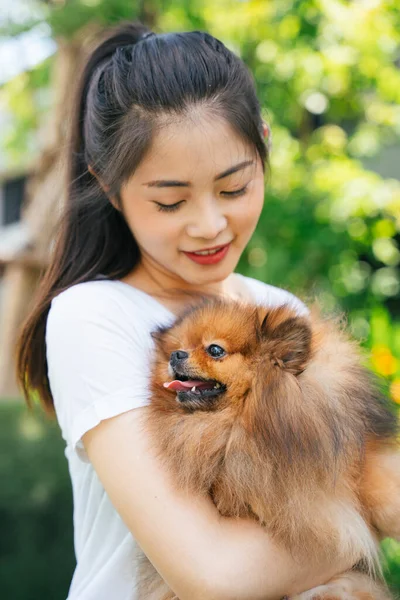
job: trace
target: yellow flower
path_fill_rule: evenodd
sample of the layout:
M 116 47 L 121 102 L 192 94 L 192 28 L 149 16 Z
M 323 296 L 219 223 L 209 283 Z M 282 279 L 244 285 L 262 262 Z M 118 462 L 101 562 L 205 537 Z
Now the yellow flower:
M 391 352 L 389 348 L 385 346 L 375 346 L 372 350 L 372 364 L 375 369 L 380 375 L 387 376 L 394 374 L 397 370 L 398 362 Z
M 392 398 L 396 403 L 400 404 L 400 379 L 398 378 L 393 381 L 390 386 L 390 394 Z

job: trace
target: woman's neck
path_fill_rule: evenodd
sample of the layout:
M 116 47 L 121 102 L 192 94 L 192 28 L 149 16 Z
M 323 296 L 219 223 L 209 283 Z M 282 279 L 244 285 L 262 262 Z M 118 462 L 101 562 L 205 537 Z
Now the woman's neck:
M 246 301 L 251 301 L 250 292 L 248 288 L 240 278 L 235 273 L 231 273 L 226 279 L 213 285 L 207 286 L 207 288 L 196 288 L 192 287 L 182 288 L 175 286 L 170 281 L 167 285 L 164 279 L 161 283 L 161 278 L 156 277 L 149 273 L 144 269 L 138 267 L 122 279 L 123 282 L 143 291 L 152 296 L 174 313 L 178 313 L 182 309 L 194 302 L 201 296 L 212 294 L 222 298 Z

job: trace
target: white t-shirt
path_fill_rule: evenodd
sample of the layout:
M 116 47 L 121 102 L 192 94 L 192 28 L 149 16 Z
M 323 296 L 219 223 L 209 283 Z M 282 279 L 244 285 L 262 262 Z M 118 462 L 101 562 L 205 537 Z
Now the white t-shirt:
M 74 544 L 77 563 L 67 600 L 139 600 L 135 593 L 135 552 L 136 542 L 110 501 L 86 455 L 81 439 L 84 433 L 94 427 L 102 420 L 149 403 L 148 381 L 150 376 L 149 362 L 154 342 L 149 333 L 159 325 L 169 325 L 176 317 L 169 310 L 148 294 L 122 282 L 103 279 L 74 285 L 57 296 L 52 302 L 47 321 L 46 336 L 48 374 L 57 417 L 66 446 L 65 453 L 72 483 L 74 507 Z M 299 299 L 286 291 L 238 274 L 249 288 L 255 302 L 269 307 L 289 302 L 300 313 L 306 313 L 307 309 Z

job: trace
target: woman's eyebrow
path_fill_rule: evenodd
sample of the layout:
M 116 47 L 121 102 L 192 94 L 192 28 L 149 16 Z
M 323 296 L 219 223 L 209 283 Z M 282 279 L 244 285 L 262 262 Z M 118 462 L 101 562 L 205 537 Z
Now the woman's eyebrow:
M 150 187 L 155 187 L 159 188 L 166 187 L 191 187 L 191 183 L 186 181 L 168 180 L 156 180 L 148 182 L 141 184 Z M 254 160 L 248 160 L 240 163 L 236 165 L 231 167 L 215 177 L 214 181 L 217 181 L 247 167 L 248 166 L 254 164 Z

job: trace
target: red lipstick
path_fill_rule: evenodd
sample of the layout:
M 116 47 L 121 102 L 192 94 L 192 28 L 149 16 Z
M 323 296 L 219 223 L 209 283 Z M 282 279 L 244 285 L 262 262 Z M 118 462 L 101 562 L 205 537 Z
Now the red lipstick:
M 199 255 L 192 253 L 188 252 L 184 252 L 185 255 L 193 261 L 199 264 L 206 265 L 211 264 L 215 264 L 221 261 L 225 257 L 229 250 L 230 243 L 224 246 L 218 248 L 221 248 L 216 252 L 212 254 L 206 255 Z M 212 250 L 219 247 L 209 248 L 208 250 Z

